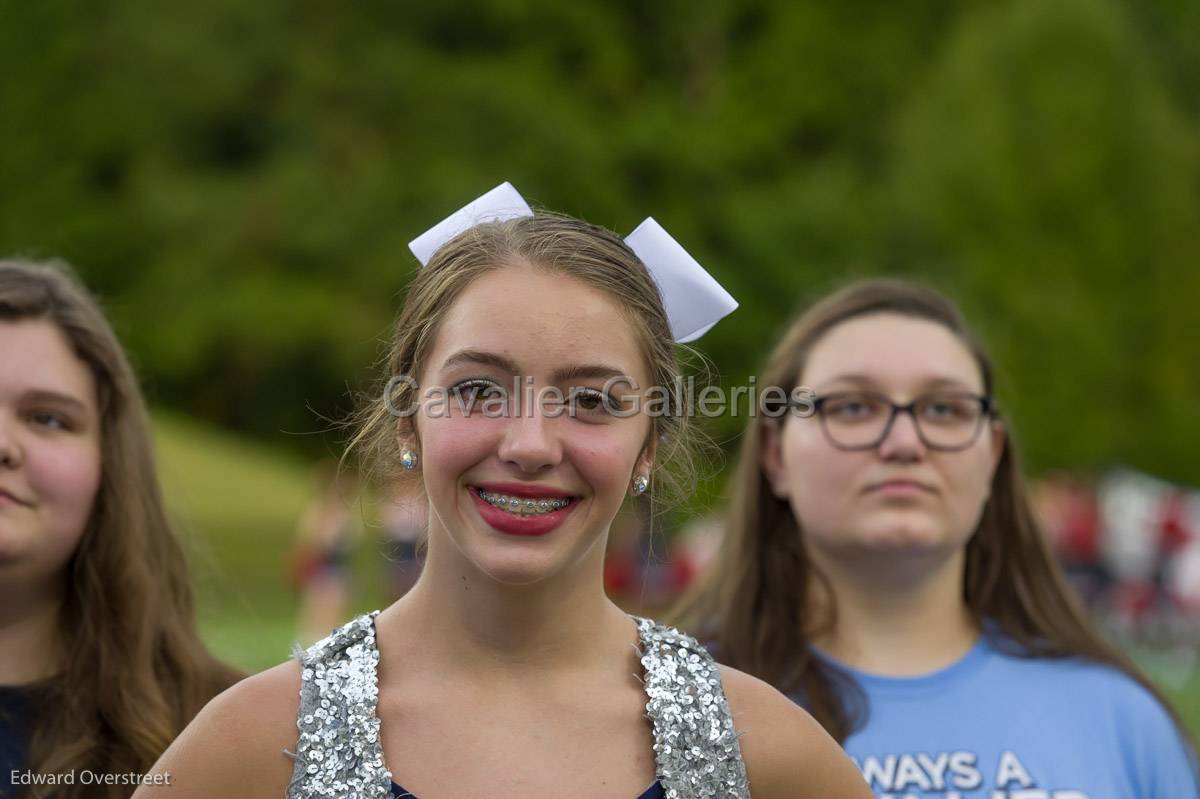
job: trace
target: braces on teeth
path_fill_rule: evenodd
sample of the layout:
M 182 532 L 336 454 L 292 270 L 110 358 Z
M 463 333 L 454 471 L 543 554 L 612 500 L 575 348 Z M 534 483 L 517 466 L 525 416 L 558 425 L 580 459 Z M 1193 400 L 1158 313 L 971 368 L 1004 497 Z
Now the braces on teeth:
M 547 513 L 564 507 L 569 504 L 570 499 L 544 499 L 538 500 L 524 499 L 478 490 L 479 496 L 490 504 L 508 512 L 524 515 Z

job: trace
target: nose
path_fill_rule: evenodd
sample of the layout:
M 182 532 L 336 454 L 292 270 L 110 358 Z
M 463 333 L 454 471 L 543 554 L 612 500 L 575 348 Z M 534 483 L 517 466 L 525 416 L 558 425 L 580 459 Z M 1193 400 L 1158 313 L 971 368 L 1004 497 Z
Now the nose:
M 540 408 L 531 411 L 523 410 L 509 420 L 498 454 L 502 461 L 516 465 L 523 473 L 535 474 L 559 463 L 562 458 L 562 445 L 557 433 L 555 419 L 548 418 Z
M 887 433 L 879 445 L 878 450 L 880 457 L 886 460 L 898 460 L 906 462 L 922 459 L 926 452 L 926 448 L 918 432 L 915 419 L 910 410 L 897 412 Z
M 6 414 L 0 412 L 0 467 L 7 468 L 16 468 L 21 463 L 21 454 L 19 445 L 16 438 L 14 427 L 16 423 Z

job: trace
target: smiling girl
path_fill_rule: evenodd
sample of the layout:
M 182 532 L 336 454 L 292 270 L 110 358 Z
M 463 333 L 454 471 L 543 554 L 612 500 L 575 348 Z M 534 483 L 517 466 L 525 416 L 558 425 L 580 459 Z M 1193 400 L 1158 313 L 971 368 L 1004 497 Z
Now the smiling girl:
M 207 653 L 195 630 L 190 587 L 182 550 L 165 513 L 153 461 L 149 426 L 134 376 L 120 346 L 96 304 L 62 267 L 0 260 L 0 785 L 0 796 L 115 797 L 132 793 L 128 780 L 122 785 L 82 785 L 80 773 L 130 775 L 145 772 L 196 712 L 237 676 Z M 33 777 L 75 774 L 75 785 L 39 786 Z
M 381 613 L 360 618 L 291 662 L 249 679 L 214 701 L 159 762 L 177 778 L 160 796 L 176 799 L 217 796 L 496 797 L 572 796 L 599 799 L 670 797 L 864 797 L 866 788 L 848 760 L 807 715 L 759 680 L 715 666 L 696 642 L 658 624 L 629 617 L 604 596 L 602 568 L 607 532 L 626 497 L 667 479 L 669 462 L 686 454 L 686 415 L 651 416 L 636 408 L 649 386 L 674 386 L 676 336 L 648 265 L 617 235 L 574 219 L 539 213 L 477 224 L 437 246 L 410 288 L 395 328 L 387 374 L 394 392 L 370 413 L 355 445 L 388 473 L 398 471 L 429 498 L 427 564 L 412 591 Z M 449 402 L 424 402 L 431 391 Z M 399 418 L 388 410 L 416 408 Z
M 900 281 L 871 281 L 850 286 L 812 306 L 790 328 L 770 356 L 760 385 L 810 389 L 816 396 L 803 411 L 755 421 L 745 435 L 719 568 L 687 610 L 691 625 L 708 631 L 721 658 L 769 681 L 807 707 L 856 760 L 879 796 L 1053 799 L 1173 799 L 1197 796 L 1194 772 L 1180 727 L 1161 697 L 1128 660 L 1103 641 L 1078 607 L 1033 520 L 1007 426 L 995 403 L 992 363 L 950 302 L 930 289 Z

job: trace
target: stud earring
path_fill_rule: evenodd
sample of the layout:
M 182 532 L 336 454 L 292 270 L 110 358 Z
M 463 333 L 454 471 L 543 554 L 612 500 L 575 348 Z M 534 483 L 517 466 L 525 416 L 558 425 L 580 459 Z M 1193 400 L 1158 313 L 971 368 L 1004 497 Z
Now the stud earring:
M 407 471 L 411 471 L 416 468 L 418 460 L 416 452 L 411 449 L 406 449 L 402 451 L 400 461 L 403 468 Z
M 649 484 L 648 478 L 643 475 L 638 475 L 634 478 L 632 486 L 634 495 L 639 496 L 645 493 Z

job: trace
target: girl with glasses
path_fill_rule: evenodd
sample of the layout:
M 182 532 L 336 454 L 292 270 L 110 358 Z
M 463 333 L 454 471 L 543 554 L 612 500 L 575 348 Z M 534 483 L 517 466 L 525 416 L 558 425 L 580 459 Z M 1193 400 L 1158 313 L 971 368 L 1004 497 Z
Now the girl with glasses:
M 765 679 L 806 707 L 847 750 L 878 797 L 994 797 L 1171 799 L 1196 796 L 1195 770 L 1183 728 L 1159 693 L 1133 665 L 1100 637 L 1074 599 L 1034 522 L 1017 463 L 1010 429 L 995 407 L 992 363 L 949 300 L 929 289 L 897 280 L 857 283 L 815 304 L 792 325 L 770 356 L 759 386 L 779 386 L 792 400 L 768 411 L 747 429 L 733 490 L 724 547 L 709 581 L 683 607 L 684 622 L 711 639 L 720 659 Z

